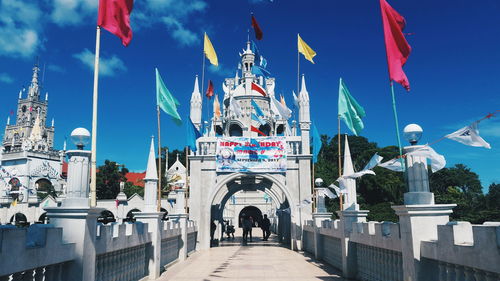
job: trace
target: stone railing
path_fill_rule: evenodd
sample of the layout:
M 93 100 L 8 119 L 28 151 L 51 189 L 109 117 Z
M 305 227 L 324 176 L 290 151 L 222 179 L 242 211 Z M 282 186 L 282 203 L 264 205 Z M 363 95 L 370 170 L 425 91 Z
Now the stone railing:
M 33 225 L 28 228 L 19 228 L 4 226 L 0 226 L 0 280 L 51 280 L 58 281 L 69 280 L 63 277 L 65 265 L 70 262 L 75 258 L 75 245 L 70 243 L 64 243 L 62 239 L 62 229 L 54 227 L 50 225 Z
M 75 243 L 66 243 L 63 237 L 64 229 L 48 225 L 35 224 L 27 228 L 17 228 L 10 226 L 0 227 L 0 280 L 78 280 L 68 268 L 74 266 L 79 256 L 75 249 Z M 137 222 L 133 223 L 115 223 L 107 225 L 94 224 L 96 228 L 95 237 L 89 237 L 87 247 L 94 249 L 95 261 L 95 276 L 85 280 L 139 280 L 149 275 L 152 271 L 148 261 L 154 260 L 152 253 L 152 231 L 147 223 Z M 197 228 L 193 221 L 186 221 L 187 241 L 182 241 L 182 224 L 173 222 L 165 222 L 161 221 L 159 234 L 161 239 L 159 252 L 161 256 L 155 265 L 159 267 L 159 272 L 163 271 L 166 267 L 179 259 L 185 243 L 188 253 L 195 251 Z M 89 260 L 88 251 L 84 256 Z
M 405 267 L 403 261 L 405 257 L 411 258 L 411 263 L 416 263 L 419 271 L 419 277 L 416 281 L 460 281 L 481 281 L 500 280 L 500 223 L 486 223 L 482 225 L 472 225 L 467 222 L 453 222 L 437 226 L 437 240 L 421 241 L 416 245 L 420 251 L 420 260 L 413 260 L 413 255 L 405 254 L 401 235 L 401 231 L 411 231 L 400 229 L 400 224 L 388 222 L 353 222 L 350 229 L 344 228 L 342 220 L 323 220 L 320 226 L 309 220 L 303 228 L 303 249 L 336 268 L 346 277 L 358 280 L 409 280 L 404 278 Z
M 421 254 L 423 258 L 424 273 L 435 273 L 425 275 L 426 280 L 492 280 L 500 280 L 500 223 L 486 223 L 482 225 L 472 225 L 468 222 L 451 222 L 445 225 L 440 225 L 437 230 L 438 239 L 433 241 L 423 241 L 421 247 Z

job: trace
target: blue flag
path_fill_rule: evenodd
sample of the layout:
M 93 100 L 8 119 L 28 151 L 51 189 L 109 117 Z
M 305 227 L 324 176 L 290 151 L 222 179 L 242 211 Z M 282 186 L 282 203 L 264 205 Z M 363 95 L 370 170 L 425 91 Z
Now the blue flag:
M 186 123 L 187 135 L 187 144 L 192 151 L 196 152 L 197 148 L 196 145 L 196 141 L 200 136 L 201 138 L 201 134 L 199 131 L 193 123 L 189 117 L 188 118 L 186 118 L 190 121 Z
M 255 101 L 252 98 L 251 103 L 255 110 L 257 115 L 260 116 L 264 116 L 264 113 L 263 112 Z
M 259 122 L 261 125 L 265 125 L 266 124 L 264 120 L 263 120 L 258 116 L 254 113 L 253 112 L 251 116 L 252 120 Z
M 251 70 L 252 74 L 258 75 L 262 76 L 267 79 L 268 78 L 270 77 L 271 73 L 265 69 L 259 66 L 255 65 L 253 65 Z
M 312 123 L 311 132 L 312 143 L 313 151 L 313 163 L 316 163 L 318 160 L 318 156 L 322 146 L 322 143 L 320 135 L 314 123 Z

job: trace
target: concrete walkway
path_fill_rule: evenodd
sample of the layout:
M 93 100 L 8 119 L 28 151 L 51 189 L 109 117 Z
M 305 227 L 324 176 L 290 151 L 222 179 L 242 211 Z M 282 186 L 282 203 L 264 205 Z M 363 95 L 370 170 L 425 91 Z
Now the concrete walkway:
M 217 247 L 194 253 L 184 262 L 178 263 L 167 269 L 158 280 L 201 280 L 205 281 L 212 280 L 332 280 L 343 281 L 338 271 L 327 265 L 316 261 L 311 257 L 290 250 L 280 245 L 276 240 L 276 236 L 271 236 L 269 241 L 262 241 L 260 237 L 255 238 L 244 247 L 241 243 L 241 237 L 237 236 L 234 240 L 224 241 Z M 254 228 L 254 234 L 262 235 L 260 229 Z

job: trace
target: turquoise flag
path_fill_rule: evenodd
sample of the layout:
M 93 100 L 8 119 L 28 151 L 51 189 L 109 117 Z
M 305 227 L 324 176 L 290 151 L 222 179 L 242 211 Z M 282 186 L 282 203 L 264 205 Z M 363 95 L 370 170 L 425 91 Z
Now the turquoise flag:
M 254 108 L 256 112 L 257 115 L 260 116 L 264 116 L 264 113 L 263 112 L 256 102 L 252 99 L 251 100 L 251 104 Z
M 339 92 L 338 109 L 340 118 L 344 121 L 347 127 L 356 135 L 358 135 L 364 127 L 363 121 L 361 119 L 366 115 L 364 110 L 351 95 L 349 91 L 343 82 L 342 78 L 340 78 L 339 85 Z
M 318 156 L 322 146 L 322 143 L 320 135 L 314 123 L 312 123 L 311 134 L 312 141 L 311 141 L 313 149 L 313 163 L 316 163 L 318 160 Z
M 182 122 L 179 114 L 177 111 L 177 107 L 179 103 L 172 95 L 165 85 L 163 81 L 157 68 L 155 68 L 156 72 L 156 84 L 157 100 L 157 104 L 163 111 L 171 116 L 174 120 L 178 124 Z
M 191 150 L 192 151 L 196 152 L 197 150 L 196 144 L 196 140 L 202 136 L 200 132 L 193 123 L 191 119 L 188 116 L 188 122 L 186 122 L 187 136 L 187 146 L 189 146 Z

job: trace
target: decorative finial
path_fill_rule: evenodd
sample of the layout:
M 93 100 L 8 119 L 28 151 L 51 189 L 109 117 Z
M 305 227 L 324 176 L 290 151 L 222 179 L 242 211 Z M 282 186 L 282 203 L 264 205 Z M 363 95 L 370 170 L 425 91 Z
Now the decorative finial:
M 8 116 L 7 121 L 7 125 L 10 125 L 10 116 Z
M 45 99 L 46 103 L 48 100 L 48 92 L 46 92 Z

